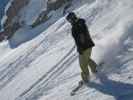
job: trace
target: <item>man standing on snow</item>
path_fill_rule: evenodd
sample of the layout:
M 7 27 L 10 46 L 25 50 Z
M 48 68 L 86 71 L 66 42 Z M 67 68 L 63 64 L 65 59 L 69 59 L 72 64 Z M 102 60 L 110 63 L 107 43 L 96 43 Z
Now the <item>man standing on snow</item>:
M 82 73 L 81 71 L 81 77 L 83 81 L 84 82 L 88 82 L 89 80 L 89 73 L 90 75 L 89 71 L 88 64 L 90 68 L 92 72 L 92 73 L 96 73 L 96 68 L 97 64 L 91 59 L 91 55 L 92 49 L 95 45 L 91 38 L 86 24 L 84 19 L 78 18 L 74 12 L 70 12 L 66 17 L 66 19 L 70 24 L 71 22 L 72 28 L 72 35 L 74 39 L 77 46 L 77 50 L 79 53 L 79 62 Z

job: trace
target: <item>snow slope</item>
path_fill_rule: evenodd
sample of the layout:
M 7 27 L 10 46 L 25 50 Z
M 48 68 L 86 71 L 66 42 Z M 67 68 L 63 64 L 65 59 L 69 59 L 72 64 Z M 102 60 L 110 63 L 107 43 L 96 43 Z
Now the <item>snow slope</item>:
M 20 18 L 21 16 L 20 20 L 24 21 L 26 25 L 32 25 L 33 21 L 35 21 L 38 16 L 42 11 L 43 10 L 45 10 L 47 5 L 46 2 L 48 1 L 44 0 L 30 0 L 29 4 L 22 9 L 20 13 Z
M 29 25 L 32 25 L 36 20 L 40 14 L 41 13 L 46 10 L 46 5 L 47 1 L 44 2 L 44 0 L 37 0 L 39 1 L 34 0 L 30 0 L 30 3 L 22 9 L 21 10 L 19 13 L 19 20 L 23 22 L 22 25 L 23 23 L 22 27 L 15 32 L 13 37 L 9 41 L 9 45 L 10 43 L 11 48 L 14 48 L 34 38 L 40 34 L 59 19 L 60 19 L 60 17 L 64 16 L 64 14 L 70 11 L 73 11 L 71 10 L 77 8 L 82 5 L 86 2 L 86 0 L 82 1 L 83 0 L 78 0 L 78 3 L 77 0 L 73 0 L 71 3 L 71 5 L 66 9 L 68 10 L 64 10 L 65 8 L 65 4 L 59 8 L 60 9 L 50 11 L 48 15 L 49 18 L 48 19 L 46 22 L 36 26 L 36 27 L 33 28 Z M 90 4 L 95 1 L 92 0 L 88 0 L 90 1 L 88 3 Z M 62 23 L 63 25 L 65 22 L 65 20 L 63 20 Z M 4 23 L 4 20 L 3 21 Z
M 85 87 L 77 93 L 79 94 L 71 97 L 70 92 L 77 84 L 80 79 L 80 69 L 78 63 L 78 55 L 76 52 L 75 45 L 70 33 L 70 24 L 66 22 L 64 17 L 59 20 L 35 38 L 27 42 L 16 48 L 12 49 L 8 46 L 10 44 L 6 43 L 0 47 L 1 52 L 7 51 L 0 59 L 0 96 L 1 100 L 90 100 L 133 100 L 133 66 L 132 68 L 133 61 L 133 45 L 133 14 L 133 4 L 132 0 L 97 0 L 93 2 L 90 6 L 87 0 L 86 0 L 84 5 L 79 8 L 75 9 L 77 15 L 86 19 L 89 28 L 93 39 L 96 45 L 93 49 L 92 58 L 99 64 L 104 61 L 104 66 L 97 66 L 101 74 L 98 74 L 98 78 L 92 77 L 89 87 Z M 5 49 L 3 50 L 4 45 Z

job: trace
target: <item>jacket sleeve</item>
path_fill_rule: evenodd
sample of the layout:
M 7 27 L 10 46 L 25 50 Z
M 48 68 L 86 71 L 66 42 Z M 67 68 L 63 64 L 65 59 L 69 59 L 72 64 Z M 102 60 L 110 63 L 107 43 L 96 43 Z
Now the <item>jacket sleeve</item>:
M 80 41 L 79 42 L 80 37 L 79 34 L 74 34 L 76 33 L 72 28 L 72 34 L 74 38 L 75 42 L 77 46 L 77 50 L 81 55 L 82 53 L 82 48 L 81 48 L 77 45 L 82 45 Z
M 85 33 L 89 33 L 89 31 L 85 20 L 84 19 L 80 19 L 79 22 L 81 28 L 81 32 Z
M 79 32 L 80 30 L 79 37 L 79 41 L 81 45 L 85 44 L 86 37 L 88 33 L 88 29 L 84 19 L 80 19 L 78 24 L 79 24 L 80 29 Z

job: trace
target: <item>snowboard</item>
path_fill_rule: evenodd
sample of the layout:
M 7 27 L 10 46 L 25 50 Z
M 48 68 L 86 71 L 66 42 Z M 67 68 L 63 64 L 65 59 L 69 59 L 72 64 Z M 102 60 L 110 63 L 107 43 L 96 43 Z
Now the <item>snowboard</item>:
M 81 80 L 80 82 L 79 80 L 79 83 L 70 93 L 71 96 L 77 95 L 76 94 L 83 86 L 87 86 L 88 88 L 89 84 L 89 81 L 86 83 Z M 93 79 L 91 80 L 96 80 L 100 77 L 104 76 L 104 73 L 99 70 L 98 68 L 96 74 L 94 74 L 91 76 L 96 78 Z M 104 67 L 102 66 L 106 63 L 103 62 L 98 65 L 102 67 Z
M 79 84 L 70 92 L 71 97 L 72 96 L 76 95 L 77 91 L 81 89 L 85 83 L 81 80 L 80 82 L 79 80 Z
M 70 93 L 71 96 L 73 96 L 77 94 L 79 90 L 80 90 L 85 86 L 86 87 L 90 87 L 91 83 L 94 82 L 100 82 L 100 78 L 101 80 L 103 76 L 104 78 L 104 74 L 102 73 L 97 73 L 97 75 L 95 75 L 91 76 L 91 79 L 87 82 L 83 82 L 82 80 L 78 82 L 80 83 L 78 85 L 73 88 L 75 89 L 72 89 L 72 91 Z

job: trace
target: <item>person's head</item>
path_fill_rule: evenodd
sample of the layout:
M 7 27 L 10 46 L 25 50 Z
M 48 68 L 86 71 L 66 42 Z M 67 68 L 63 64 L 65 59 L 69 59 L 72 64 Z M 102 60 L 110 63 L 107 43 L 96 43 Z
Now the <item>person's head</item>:
M 74 23 L 77 19 L 77 17 L 75 13 L 74 12 L 70 12 L 66 17 L 66 20 L 72 24 L 74 24 Z

